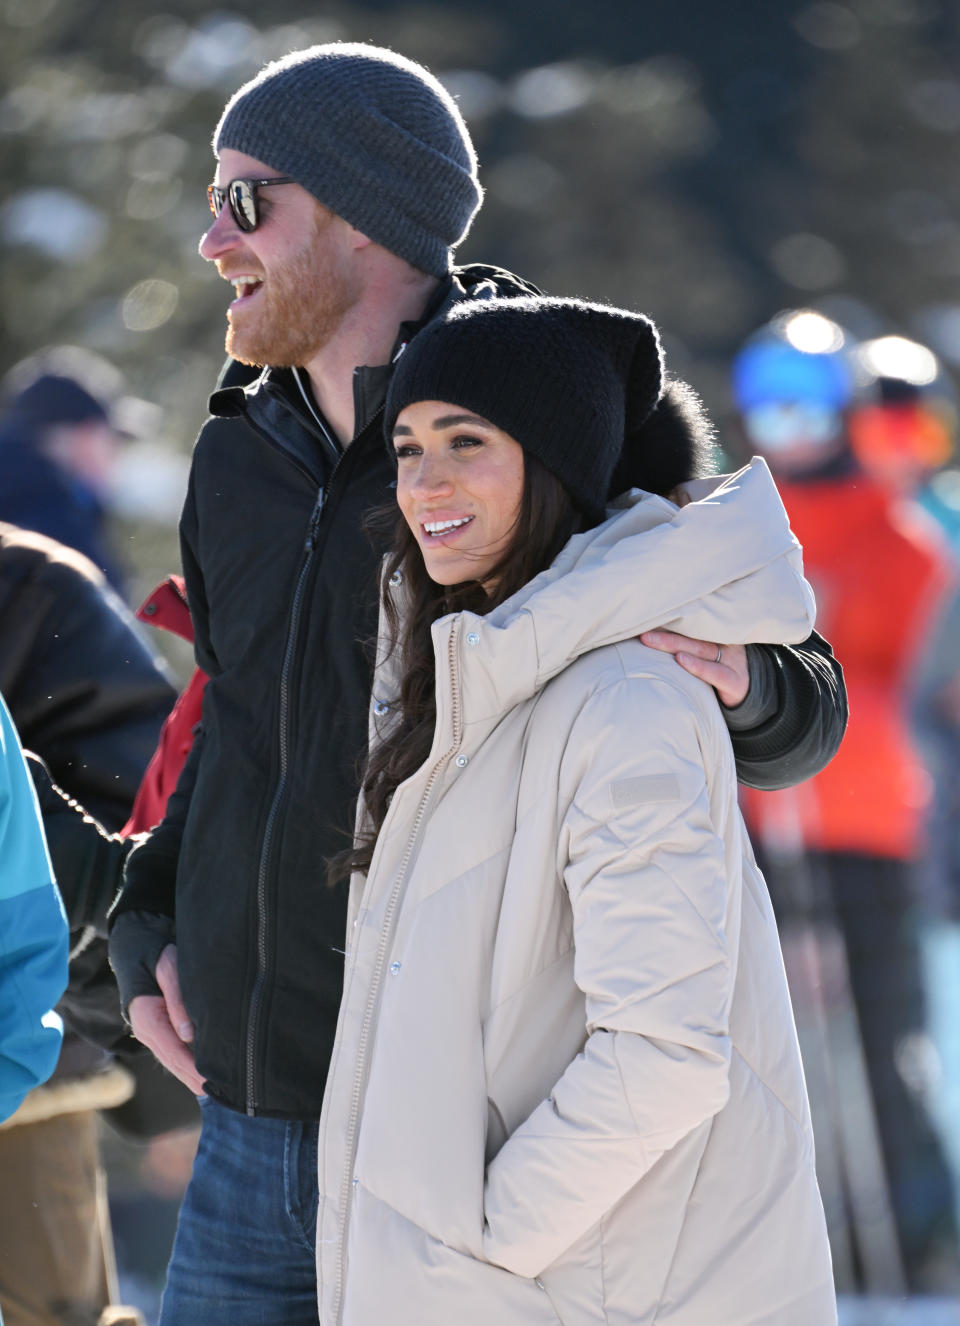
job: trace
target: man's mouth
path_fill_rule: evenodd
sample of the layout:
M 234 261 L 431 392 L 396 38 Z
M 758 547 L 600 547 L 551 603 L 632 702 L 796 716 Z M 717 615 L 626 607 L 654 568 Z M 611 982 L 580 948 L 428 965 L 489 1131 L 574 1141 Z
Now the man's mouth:
M 232 282 L 237 298 L 232 302 L 234 306 L 252 298 L 262 286 L 262 281 L 258 278 L 245 276 L 232 278 Z

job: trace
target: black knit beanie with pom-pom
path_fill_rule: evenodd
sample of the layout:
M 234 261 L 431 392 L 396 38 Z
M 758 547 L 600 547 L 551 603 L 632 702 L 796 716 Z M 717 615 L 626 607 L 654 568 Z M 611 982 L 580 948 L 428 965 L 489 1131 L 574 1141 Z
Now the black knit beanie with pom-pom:
M 661 345 L 654 323 L 639 313 L 577 300 L 539 297 L 463 301 L 415 335 L 397 363 L 385 406 L 385 431 L 389 446 L 398 414 L 408 405 L 423 400 L 443 401 L 475 413 L 509 434 L 563 483 L 590 525 L 603 520 L 608 499 L 631 486 L 663 494 L 694 474 L 703 460 L 682 427 L 683 401 L 675 383 L 665 395 Z

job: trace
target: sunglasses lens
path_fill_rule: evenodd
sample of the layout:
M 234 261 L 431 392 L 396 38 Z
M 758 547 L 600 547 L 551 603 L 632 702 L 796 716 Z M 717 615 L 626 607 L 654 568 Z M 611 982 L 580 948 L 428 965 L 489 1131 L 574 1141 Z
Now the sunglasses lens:
M 210 210 L 214 217 L 218 217 L 222 209 L 224 198 L 223 191 L 213 184 L 207 186 L 207 197 Z
M 258 217 L 256 195 L 256 190 L 249 180 L 234 180 L 230 186 L 230 200 L 232 212 L 239 227 L 245 231 L 249 232 L 254 230 L 258 223 Z

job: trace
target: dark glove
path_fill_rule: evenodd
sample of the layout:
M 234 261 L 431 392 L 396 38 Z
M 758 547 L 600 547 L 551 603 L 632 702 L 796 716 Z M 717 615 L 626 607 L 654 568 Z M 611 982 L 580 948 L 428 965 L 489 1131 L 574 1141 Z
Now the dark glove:
M 176 932 L 173 918 L 150 912 L 133 911 L 123 913 L 116 917 L 109 937 L 109 958 L 119 987 L 122 1012 L 127 1019 L 130 1001 L 141 995 L 158 996 L 162 993 L 154 975 L 162 950 L 168 945 L 176 942 Z
M 749 688 L 746 696 L 740 704 L 732 707 L 721 705 L 721 711 L 730 731 L 739 731 L 758 727 L 776 714 L 779 702 L 774 663 L 762 647 L 748 643 L 746 647 L 749 677 Z

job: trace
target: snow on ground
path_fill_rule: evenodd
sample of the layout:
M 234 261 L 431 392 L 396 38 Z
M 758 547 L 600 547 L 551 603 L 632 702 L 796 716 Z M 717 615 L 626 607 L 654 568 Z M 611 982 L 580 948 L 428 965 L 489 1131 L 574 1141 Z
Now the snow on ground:
M 916 1298 L 908 1300 L 893 1300 L 889 1299 L 841 1297 L 839 1301 L 839 1326 L 960 1326 L 960 1303 L 956 1299 L 936 1298 Z

